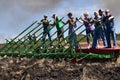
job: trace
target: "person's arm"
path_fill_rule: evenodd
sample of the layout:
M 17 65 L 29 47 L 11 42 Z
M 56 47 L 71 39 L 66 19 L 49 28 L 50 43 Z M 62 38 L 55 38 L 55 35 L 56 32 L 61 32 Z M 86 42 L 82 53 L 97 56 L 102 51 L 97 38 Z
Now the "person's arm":
M 78 22 L 83 24 L 84 22 L 84 21 L 80 19 L 81 20 L 77 20 Z
M 90 23 L 95 24 L 101 21 L 99 21 L 99 20 L 92 17 Z
M 86 22 L 88 23 L 88 20 L 83 19 L 81 15 L 80 20 L 80 21 L 83 25 L 85 21 Z
M 114 16 L 111 15 L 108 19 L 110 21 L 112 21 L 112 25 L 110 26 L 114 26 L 114 21 L 111 20 L 114 20 Z
M 59 21 L 59 22 L 63 20 L 64 18 L 63 16 Z
M 47 20 L 47 21 L 49 25 L 50 26 L 51 26 L 50 21 L 51 23 L 51 20 Z
M 83 17 L 78 18 L 80 19 L 76 18 L 78 22 L 83 24 L 84 22 L 82 18 Z
M 114 19 L 114 16 L 112 16 L 107 19 L 110 20 Z
M 69 20 L 65 22 L 62 21 L 63 24 L 65 25 L 69 23 Z
M 82 22 L 78 20 L 81 20 L 76 17 L 75 22 L 75 23 L 78 22 L 82 23 Z
M 51 24 L 48 25 L 52 26 L 55 26 L 56 22 L 55 21 Z
M 40 20 L 37 24 L 41 25 L 42 23 Z
M 37 23 L 40 25 L 43 23 L 43 20 L 42 20 Z

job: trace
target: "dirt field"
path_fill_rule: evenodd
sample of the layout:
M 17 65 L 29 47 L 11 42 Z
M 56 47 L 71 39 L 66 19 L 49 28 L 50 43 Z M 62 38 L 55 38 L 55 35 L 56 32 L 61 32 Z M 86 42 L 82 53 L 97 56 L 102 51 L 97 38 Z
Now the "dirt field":
M 57 61 L 58 60 L 47 59 L 43 59 L 25 58 L 13 58 L 5 56 L 4 57 L 0 57 L 0 80 L 120 80 L 120 58 L 116 61 L 118 62 L 88 62 L 84 61 L 80 64 L 74 64 L 70 62 L 67 62 L 63 60 Z
M 43 59 L 27 58 L 15 58 L 4 56 L 5 57 L 0 57 L 0 80 L 120 80 L 120 58 L 115 62 L 104 61 L 102 62 L 96 62 L 82 61 L 82 63 L 80 64 L 73 64 L 72 62 L 68 62 L 63 60 L 58 61 L 58 60 L 47 59 Z M 87 43 L 81 43 L 81 45 L 85 45 Z

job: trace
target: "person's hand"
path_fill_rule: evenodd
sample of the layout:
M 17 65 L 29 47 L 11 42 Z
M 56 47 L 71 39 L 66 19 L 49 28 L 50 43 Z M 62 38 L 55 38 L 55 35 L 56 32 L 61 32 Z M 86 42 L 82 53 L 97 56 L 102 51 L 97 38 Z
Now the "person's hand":
M 37 24 L 40 24 L 40 22 L 37 22 Z
M 78 21 L 79 20 L 76 16 L 76 21 Z
M 95 18 L 91 17 L 92 20 L 95 20 L 93 19 Z
M 43 23 L 39 21 L 39 22 L 36 23 L 39 24 L 39 25 Z
M 114 19 L 114 16 L 112 16 L 107 19 L 110 20 Z
M 80 16 L 80 19 L 83 20 L 82 16 Z

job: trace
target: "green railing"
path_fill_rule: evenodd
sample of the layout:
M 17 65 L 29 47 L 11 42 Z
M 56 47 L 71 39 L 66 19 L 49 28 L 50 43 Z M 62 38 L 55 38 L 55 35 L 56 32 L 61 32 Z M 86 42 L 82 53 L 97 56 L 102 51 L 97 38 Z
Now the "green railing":
M 69 42 L 70 41 L 67 41 L 67 38 L 72 35 L 72 33 L 67 36 L 61 41 L 58 42 L 60 43 L 58 43 L 55 45 L 54 45 L 53 49 L 48 52 L 49 53 L 50 53 L 54 50 L 55 53 L 60 52 L 58 51 L 62 49 L 63 53 L 65 53 L 66 48 L 65 50 L 65 46 L 70 43 Z M 60 49 L 56 49 L 57 46 L 58 48 L 58 45 L 65 41 L 66 39 L 67 43 L 63 43 L 65 44 L 60 46 L 62 47 Z M 78 27 L 74 32 L 75 32 L 83 26 L 84 25 L 82 25 Z M 66 32 L 69 28 L 66 28 L 68 29 L 64 30 L 62 34 Z M 57 40 L 57 39 L 56 37 L 53 41 L 53 42 Z M 48 47 L 47 45 L 46 49 Z M 81 33 L 81 32 L 80 31 L 80 33 Z M 74 38 L 73 37 L 73 39 L 74 39 Z M 71 46 L 71 48 L 72 48 L 72 47 Z
M 4 47 L 0 49 L 0 52 L 3 50 L 7 49 L 9 44 L 10 45 L 11 45 L 12 41 L 13 42 L 20 36 L 28 30 L 36 23 L 38 22 L 36 21 L 34 22 L 23 31 L 17 36 L 13 39 L 10 41 L 8 42 L 10 43 L 7 43 Z
M 31 30 L 21 38 L 19 39 L 20 40 L 14 43 L 8 47 L 7 48 L 6 52 L 10 50 L 8 49 L 15 48 L 17 47 L 13 47 L 17 44 L 17 43 L 26 37 L 36 29 L 41 25 L 37 25 L 36 27 Z M 23 43 L 28 39 L 26 39 L 21 43 Z M 16 46 L 18 47 L 20 46 Z
M 40 45 L 42 41 L 42 36 L 44 36 L 45 34 L 43 35 L 43 32 L 41 32 L 43 28 L 42 25 L 40 28 L 40 25 L 35 26 L 31 31 L 30 28 L 35 24 L 36 24 L 37 21 L 36 21 L 33 23 L 17 36 L 13 39 L 11 41 L 7 40 L 5 41 L 7 42 L 5 46 L 4 44 L 4 47 L 0 49 L 0 53 L 1 57 L 3 55 L 13 56 L 26 57 L 33 57 L 31 56 L 38 57 L 42 57 L 47 58 L 45 57 L 52 58 L 68 58 L 70 59 L 77 58 L 77 61 L 87 58 L 110 58 L 114 57 L 114 55 L 104 54 L 92 54 L 94 53 L 88 54 L 82 53 L 81 48 L 81 46 L 79 46 L 79 50 L 81 51 L 77 52 L 76 50 L 77 49 L 73 47 L 75 46 L 70 46 L 68 39 L 68 37 L 69 37 L 74 33 L 83 27 L 83 24 L 76 28 L 72 34 L 71 32 L 68 36 L 64 37 L 61 41 L 56 40 L 59 38 L 57 37 L 56 37 L 51 41 L 53 42 L 51 42 L 47 40 L 45 41 L 46 43 L 45 48 L 41 48 L 41 45 Z M 32 35 L 37 34 L 36 36 L 36 40 L 29 41 L 28 38 L 24 39 L 26 36 L 27 38 L 30 33 Z M 86 38 L 87 35 L 86 35 L 78 39 L 77 37 L 77 40 L 78 46 L 80 42 L 85 38 Z M 67 28 L 60 34 L 63 34 L 69 30 L 69 28 Z M 87 30 L 85 29 L 84 29 L 77 34 L 80 35 L 85 31 Z M 51 38 L 54 37 L 57 32 L 56 30 L 52 35 L 51 33 Z M 49 30 L 47 31 L 51 31 L 54 27 L 55 26 L 51 26 Z M 53 43 L 53 47 L 50 47 L 50 44 Z M 22 36 L 23 34 L 25 35 L 20 38 L 21 34 Z M 65 26 L 67 25 L 63 25 L 63 29 L 64 27 Z M 61 44 L 59 48 L 58 45 L 60 44 Z M 76 37 L 71 38 L 73 39 Z M 100 27 L 99 25 L 98 29 Z M 90 34 L 89 32 L 88 36 Z M 68 48 L 65 47 L 67 46 Z M 26 32 L 28 33 L 25 33 Z M 65 42 L 66 41 L 68 42 Z

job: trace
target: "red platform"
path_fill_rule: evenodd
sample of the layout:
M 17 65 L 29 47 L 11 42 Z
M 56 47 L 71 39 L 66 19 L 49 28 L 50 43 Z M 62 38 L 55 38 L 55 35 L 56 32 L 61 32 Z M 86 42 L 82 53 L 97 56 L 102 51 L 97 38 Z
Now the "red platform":
M 112 54 L 116 53 L 120 53 L 120 46 L 118 46 L 114 48 L 106 48 L 102 47 L 94 49 L 90 49 L 83 47 L 82 48 L 82 52 L 85 53 L 91 53 L 102 54 L 106 54 L 111 53 Z

